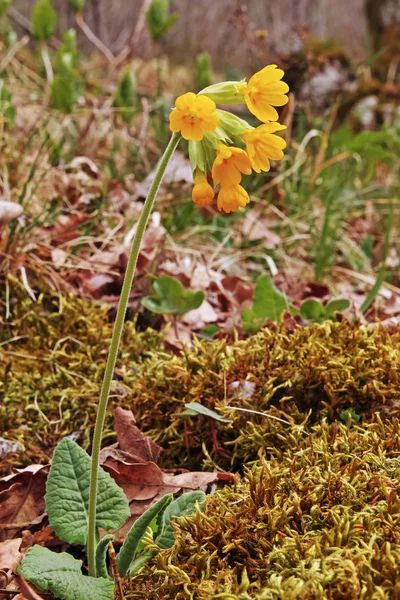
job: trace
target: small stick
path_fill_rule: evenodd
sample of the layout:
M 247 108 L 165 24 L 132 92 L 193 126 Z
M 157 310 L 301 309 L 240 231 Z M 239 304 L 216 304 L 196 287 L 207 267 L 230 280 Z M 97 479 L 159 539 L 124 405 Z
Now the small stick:
M 111 540 L 108 544 L 108 550 L 110 559 L 110 563 L 114 577 L 120 600 L 124 600 L 124 596 L 123 591 L 121 578 L 118 569 L 116 559 L 116 555 L 114 547 Z
M 107 59 L 110 63 L 114 60 L 114 56 L 104 43 L 98 38 L 83 19 L 82 14 L 77 13 L 75 19 L 76 17 L 76 22 L 82 31 L 90 41 Z

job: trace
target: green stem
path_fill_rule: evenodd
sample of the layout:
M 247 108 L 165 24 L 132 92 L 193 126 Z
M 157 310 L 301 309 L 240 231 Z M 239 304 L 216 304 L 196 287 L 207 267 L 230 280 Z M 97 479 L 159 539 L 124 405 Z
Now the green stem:
M 51 85 L 53 81 L 54 77 L 52 66 L 47 44 L 44 40 L 40 44 L 42 58 L 44 65 L 46 73 L 47 82 Z
M 113 330 L 97 412 L 93 438 L 89 500 L 88 531 L 88 542 L 87 546 L 89 570 L 89 576 L 96 576 L 95 559 L 96 537 L 97 530 L 96 523 L 96 513 L 98 478 L 99 458 L 101 446 L 102 435 L 110 390 L 128 303 L 143 235 L 147 225 L 159 187 L 170 159 L 180 139 L 180 134 L 174 133 L 159 164 L 155 177 L 150 189 L 139 219 L 126 270 Z

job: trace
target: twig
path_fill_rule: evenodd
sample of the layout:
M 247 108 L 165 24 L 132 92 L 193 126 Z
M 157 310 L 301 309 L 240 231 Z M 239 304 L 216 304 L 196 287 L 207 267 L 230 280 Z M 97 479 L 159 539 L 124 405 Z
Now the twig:
M 76 15 L 76 22 L 79 27 L 89 40 L 107 59 L 110 62 L 114 61 L 114 56 L 104 43 L 98 38 L 83 19 L 82 14 L 78 13 Z
M 12 60 L 17 52 L 22 48 L 28 44 L 30 40 L 29 36 L 24 36 L 14 44 L 9 50 L 0 63 L 0 71 L 4 71 L 8 65 Z
M 142 6 L 140 10 L 139 16 L 130 38 L 128 42 L 114 61 L 113 65 L 113 69 L 117 68 L 120 64 L 124 62 L 129 56 L 131 56 L 135 48 L 138 44 L 140 38 L 145 28 L 146 20 L 145 18 L 147 9 L 152 1 L 150 0 L 143 0 Z
M 108 550 L 110 559 L 110 563 L 114 577 L 120 600 L 124 600 L 124 596 L 123 591 L 121 578 L 119 573 L 116 559 L 116 555 L 114 547 L 111 540 L 108 544 Z

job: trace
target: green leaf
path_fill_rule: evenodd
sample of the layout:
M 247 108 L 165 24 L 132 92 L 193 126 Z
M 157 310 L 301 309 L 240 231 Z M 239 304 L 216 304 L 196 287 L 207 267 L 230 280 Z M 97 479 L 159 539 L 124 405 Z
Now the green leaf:
M 12 3 L 13 0 L 0 0 L 0 19 L 1 19 L 6 16 L 7 13 L 9 8 Z
M 46 508 L 49 518 L 50 526 L 61 539 L 71 544 L 75 543 L 87 545 L 88 510 L 91 460 L 88 454 L 73 441 L 65 437 L 56 447 L 46 487 Z M 101 468 L 99 470 L 97 508 L 97 526 L 107 530 L 118 529 L 130 515 L 129 505 L 123 491 L 117 485 L 110 475 Z
M 51 0 L 38 0 L 31 12 L 32 34 L 41 41 L 48 41 L 53 33 L 57 23 L 57 14 L 52 6 Z
M 185 290 L 180 282 L 176 279 L 167 275 L 163 275 L 154 280 L 152 287 L 153 289 L 153 295 L 145 297 L 141 301 L 143 306 L 153 312 L 160 314 L 172 314 L 183 315 L 191 310 L 199 308 L 204 299 L 204 293 L 201 291 L 197 292 L 193 292 L 189 290 Z
M 193 514 L 196 510 L 196 504 L 202 505 L 206 496 L 202 491 L 198 490 L 185 493 L 171 503 L 166 509 L 163 515 L 162 529 L 160 535 L 156 538 L 155 542 L 160 548 L 164 549 L 171 548 L 175 541 L 173 528 L 171 522 L 175 519 Z
M 199 91 L 211 85 L 211 56 L 209 52 L 204 52 L 197 55 L 196 60 L 196 66 L 197 88 Z
M 351 407 L 350 409 L 346 409 L 341 411 L 339 414 L 339 419 L 345 424 L 347 424 L 349 420 L 349 416 L 354 422 L 360 422 L 361 418 L 361 416 L 356 413 Z
M 219 331 L 219 327 L 216 325 L 210 324 L 201 329 L 198 333 L 198 335 L 200 335 L 204 337 L 209 340 L 211 340 Z
M 131 577 L 137 573 L 144 565 L 157 555 L 158 552 L 155 550 L 148 550 L 141 554 L 131 563 L 131 567 L 130 568 L 129 573 Z
M 125 576 L 129 569 L 133 560 L 134 560 L 138 545 L 141 539 L 150 525 L 154 518 L 164 511 L 168 505 L 173 501 L 173 494 L 167 494 L 160 499 L 146 510 L 134 523 L 127 535 L 118 555 L 117 560 L 118 570 L 121 577 Z
M 121 109 L 121 116 L 126 123 L 129 123 L 134 113 L 134 107 L 137 102 L 137 82 L 136 77 L 131 67 L 125 70 L 118 85 L 114 101 L 114 106 Z
M 326 306 L 325 307 L 326 315 L 329 316 L 333 316 L 337 312 L 342 312 L 348 309 L 349 308 L 351 303 L 348 299 L 340 298 L 338 299 L 334 299 L 328 302 Z
M 109 577 L 107 569 L 106 556 L 107 558 L 108 543 L 114 539 L 114 535 L 105 535 L 99 542 L 96 547 L 95 557 L 96 563 L 96 569 L 97 577 L 100 577 L 108 579 Z
M 158 42 L 165 33 L 177 20 L 177 14 L 175 13 L 169 15 L 169 10 L 170 0 L 152 0 L 146 12 L 146 20 L 150 35 L 154 42 Z
M 46 548 L 36 545 L 29 549 L 17 571 L 21 575 L 35 586 L 41 592 L 48 591 L 61 600 L 114 600 L 114 581 L 84 576 L 81 571 L 83 561 L 77 560 L 67 553 L 55 553 Z
M 288 302 L 286 297 L 278 289 L 273 283 L 269 275 L 266 274 L 259 277 L 256 283 L 253 299 L 253 309 L 245 309 L 242 313 L 242 322 L 244 329 L 250 333 L 254 333 L 261 328 L 266 319 L 273 321 L 279 321 L 282 314 L 288 307 Z
M 12 96 L 10 92 L 6 88 L 4 80 L 0 78 L 0 115 L 3 117 L 4 123 L 6 127 L 13 124 L 15 120 L 16 114 L 16 109 L 12 101 Z
M 232 421 L 224 418 L 214 411 L 204 406 L 197 402 L 185 403 L 185 407 L 195 412 L 196 413 L 204 415 L 209 417 L 220 422 L 227 423 L 231 423 Z
M 75 103 L 74 90 L 75 86 L 72 78 L 59 75 L 55 76 L 51 86 L 51 98 L 53 107 L 69 115 L 72 111 Z
M 69 0 L 69 3 L 72 9 L 76 12 L 82 12 L 84 9 L 86 4 L 86 0 Z
M 312 298 L 309 298 L 303 302 L 300 308 L 300 314 L 302 318 L 306 320 L 310 320 L 316 322 L 321 322 L 327 318 L 326 310 L 324 306 L 318 301 Z

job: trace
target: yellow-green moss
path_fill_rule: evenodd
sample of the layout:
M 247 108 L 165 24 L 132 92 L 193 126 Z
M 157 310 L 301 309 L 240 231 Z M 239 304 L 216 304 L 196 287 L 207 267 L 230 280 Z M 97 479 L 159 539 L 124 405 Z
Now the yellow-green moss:
M 314 426 L 307 437 L 292 437 L 281 455 L 254 467 L 234 489 L 227 487 L 208 498 L 205 512 L 183 520 L 176 528 L 176 545 L 169 551 L 163 551 L 127 585 L 127 600 L 146 598 L 150 600 L 185 599 L 210 600 L 216 598 L 234 600 L 361 599 L 400 598 L 398 571 L 400 560 L 400 437 L 400 425 L 397 419 L 384 424 L 378 415 L 365 427 L 323 422 Z
M 10 280 L 11 289 L 10 314 L 7 319 L 4 311 L 0 316 L 0 435 L 21 443 L 25 451 L 19 455 L 13 455 L 2 461 L 0 472 L 5 472 L 12 466 L 20 466 L 49 459 L 57 442 L 65 435 L 73 434 L 84 447 L 88 448 L 112 327 L 112 320 L 108 306 L 86 301 L 73 295 L 60 297 L 47 289 L 34 303 L 14 280 Z M 161 335 L 151 329 L 138 333 L 133 322 L 128 321 L 125 328 L 118 365 L 117 378 L 131 380 L 139 363 L 161 346 Z M 115 381 L 110 412 L 114 403 L 129 406 L 130 400 L 126 398 L 126 389 L 122 382 Z M 108 418 L 105 437 L 114 435 L 112 431 L 112 419 Z
M 165 448 L 165 460 L 171 465 L 198 466 L 209 454 L 219 466 L 227 468 L 240 468 L 243 463 L 254 460 L 261 456 L 280 455 L 297 435 L 306 435 L 309 425 L 326 417 L 330 421 L 337 419 L 343 410 L 352 409 L 364 419 L 379 409 L 396 414 L 400 397 L 400 329 L 390 332 L 382 327 L 367 328 L 345 322 L 337 323 L 326 322 L 322 325 L 312 325 L 289 333 L 282 327 L 267 329 L 252 338 L 229 345 L 225 342 L 207 343 L 198 342 L 194 351 L 187 351 L 183 356 L 166 358 L 155 356 L 141 365 L 138 375 L 132 382 L 133 410 L 143 430 L 147 432 Z M 197 402 L 231 420 L 232 424 L 223 424 L 204 416 L 184 417 L 182 413 L 186 402 Z M 268 413 L 290 421 L 291 427 L 262 415 L 231 410 L 226 405 Z

